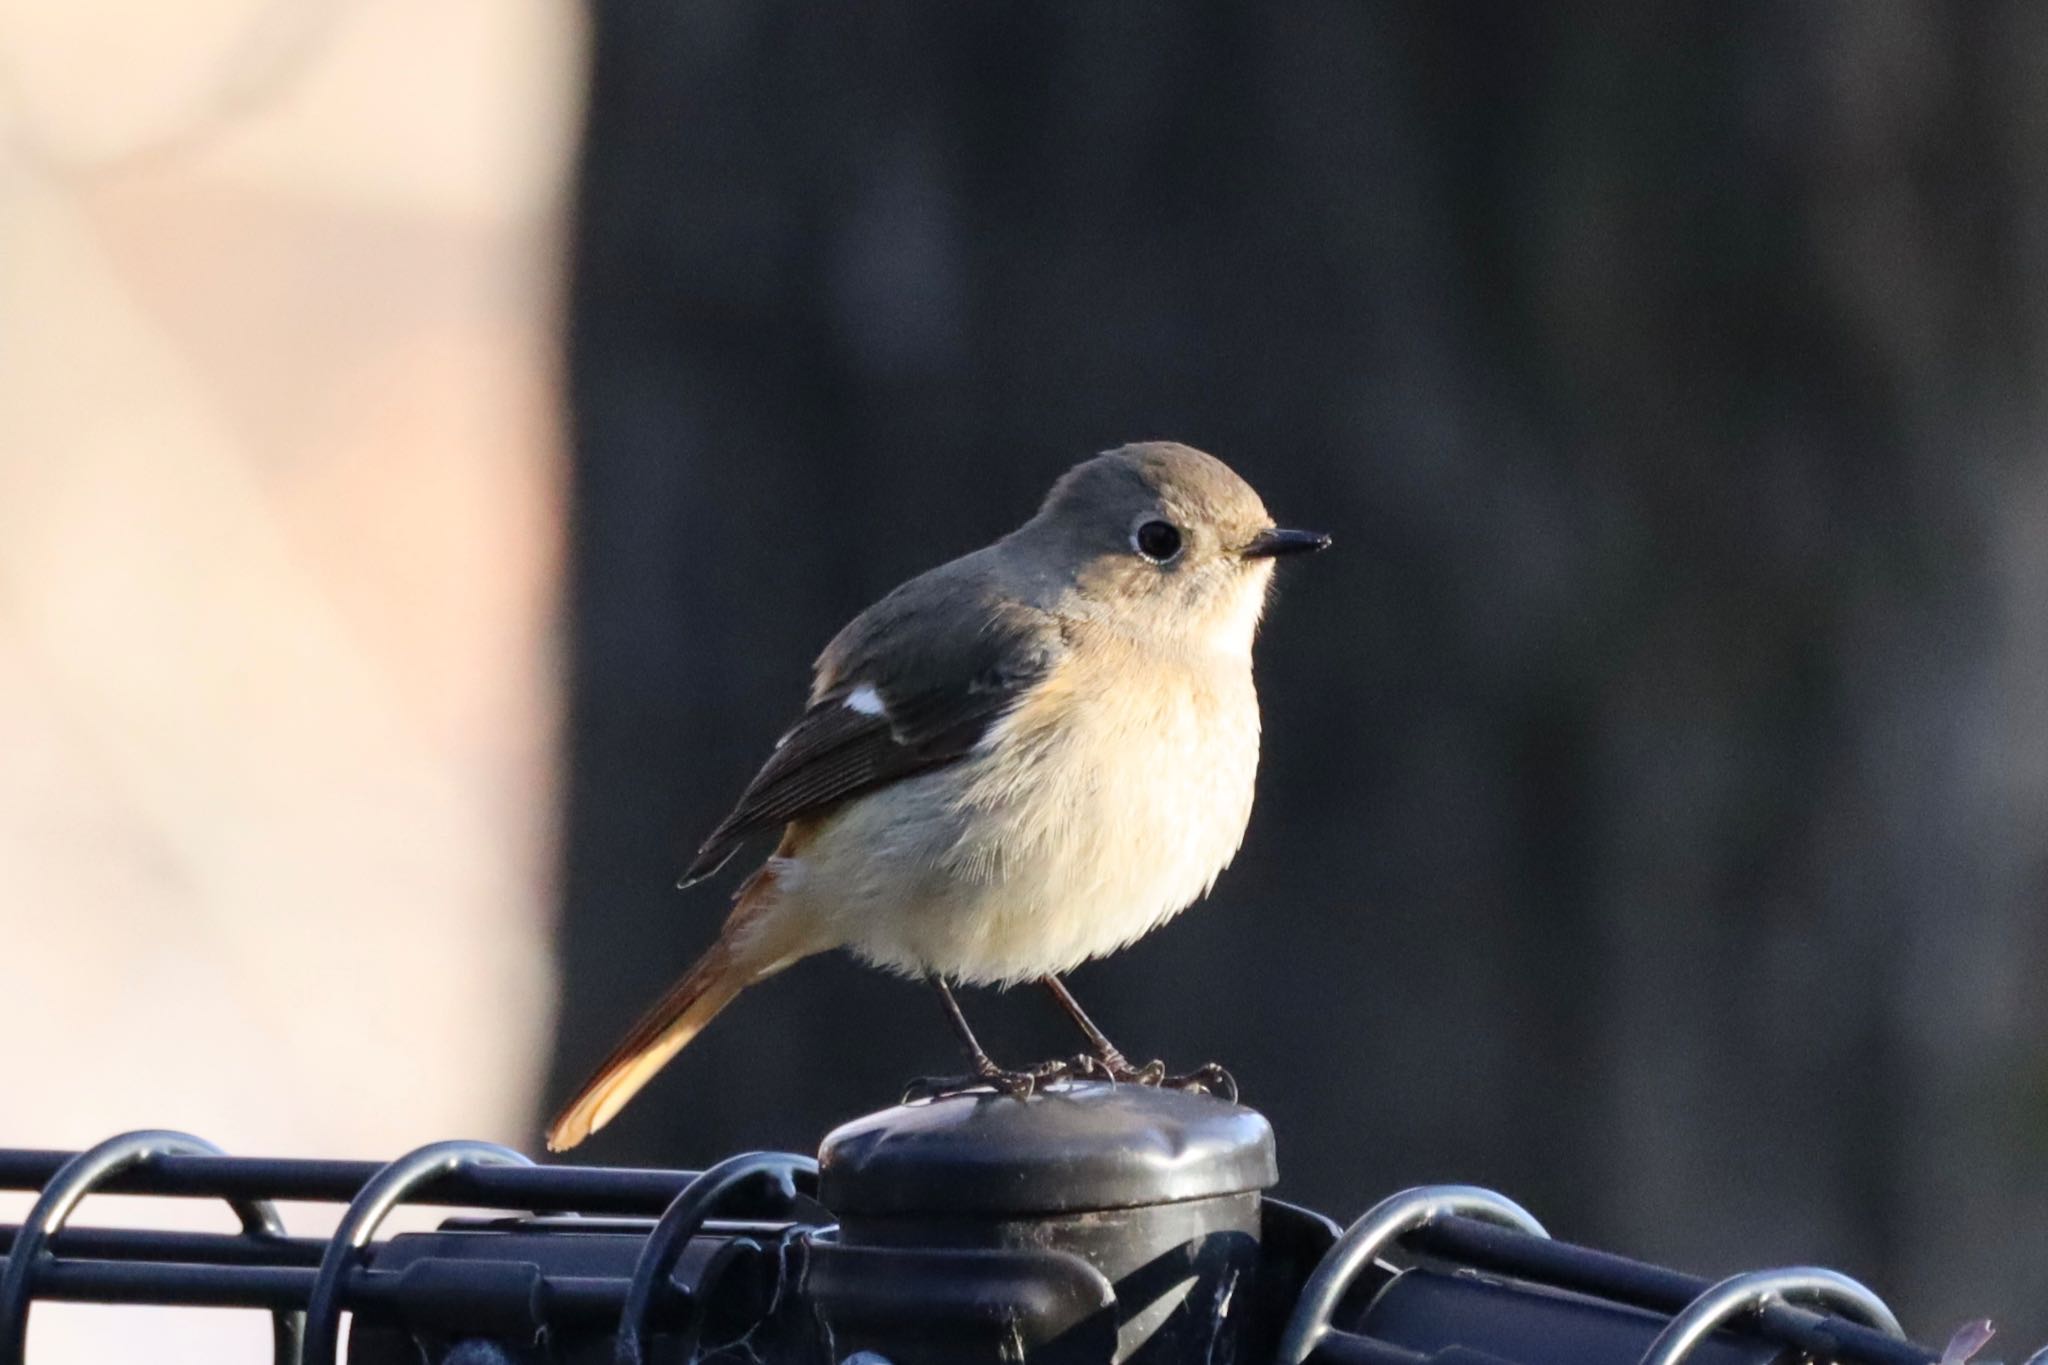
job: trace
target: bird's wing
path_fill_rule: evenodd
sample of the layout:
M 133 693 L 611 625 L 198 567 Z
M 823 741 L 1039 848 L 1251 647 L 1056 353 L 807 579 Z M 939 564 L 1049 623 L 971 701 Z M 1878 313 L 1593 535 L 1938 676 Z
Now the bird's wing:
M 938 612 L 929 593 L 899 590 L 854 621 L 822 654 L 809 709 L 785 735 L 731 812 L 706 838 L 680 884 L 689 885 L 716 871 L 745 839 L 893 782 L 959 760 L 1053 668 L 1064 645 L 1056 620 L 1040 611 L 1011 604 L 978 604 L 970 612 L 957 600 Z M 937 619 L 980 620 L 980 629 L 956 633 L 934 628 Z

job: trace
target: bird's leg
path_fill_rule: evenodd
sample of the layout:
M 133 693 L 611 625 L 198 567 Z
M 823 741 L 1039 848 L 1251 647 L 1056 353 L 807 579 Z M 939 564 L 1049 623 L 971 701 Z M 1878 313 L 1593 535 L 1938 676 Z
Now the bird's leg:
M 1002 1072 L 980 1044 L 949 986 L 941 976 L 934 975 L 929 978 L 940 997 L 942 1007 L 976 1074 L 991 1077 Z
M 942 977 L 935 973 L 928 978 L 939 995 L 950 1025 L 968 1056 L 973 1070 L 970 1075 L 959 1077 L 927 1077 L 913 1080 L 902 1096 L 906 1103 L 914 1099 L 937 1099 L 987 1087 L 1019 1099 L 1032 1095 L 1040 1078 L 1036 1073 L 1004 1070 L 990 1058 L 974 1034 L 951 989 Z
M 1235 1079 L 1220 1064 L 1210 1063 L 1184 1075 L 1166 1076 L 1163 1062 L 1154 1060 L 1141 1067 L 1133 1066 L 1089 1017 L 1058 976 L 1049 974 L 1041 978 L 1041 982 L 1079 1028 L 1099 1060 L 1100 1070 L 1111 1080 L 1160 1085 L 1166 1088 L 1214 1094 L 1233 1102 L 1239 1097 Z
M 1164 1063 L 1155 1060 L 1142 1067 L 1133 1066 L 1086 1013 L 1066 986 L 1056 975 L 1047 974 L 1039 980 L 1078 1028 L 1090 1046 L 1099 1065 L 1086 1068 L 1089 1073 L 1100 1074 L 1111 1080 L 1152 1084 L 1160 1083 L 1164 1077 Z

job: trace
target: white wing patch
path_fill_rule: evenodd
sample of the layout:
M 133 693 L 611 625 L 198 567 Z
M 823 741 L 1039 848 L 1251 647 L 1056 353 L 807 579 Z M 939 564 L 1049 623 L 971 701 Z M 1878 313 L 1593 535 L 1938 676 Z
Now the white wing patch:
M 855 689 L 845 697 L 843 705 L 860 714 L 868 716 L 883 716 L 886 712 L 886 707 L 881 697 L 873 686 L 864 684 Z

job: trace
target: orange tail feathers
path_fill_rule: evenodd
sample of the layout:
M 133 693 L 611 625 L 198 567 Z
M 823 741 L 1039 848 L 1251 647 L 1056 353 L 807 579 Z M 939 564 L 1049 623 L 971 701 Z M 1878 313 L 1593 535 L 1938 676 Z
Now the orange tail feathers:
M 574 1147 L 606 1124 L 743 989 L 771 975 L 813 950 L 794 947 L 766 921 L 774 900 L 753 893 L 772 887 L 772 877 L 758 875 L 742 888 L 739 903 L 719 938 L 637 1023 L 554 1120 L 546 1132 L 547 1149 L 558 1152 Z

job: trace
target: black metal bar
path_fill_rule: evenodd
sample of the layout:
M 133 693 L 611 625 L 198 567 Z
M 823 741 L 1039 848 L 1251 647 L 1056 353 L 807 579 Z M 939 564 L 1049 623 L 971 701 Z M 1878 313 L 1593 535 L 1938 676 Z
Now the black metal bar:
M 225 1266 L 173 1263 L 59 1261 L 47 1265 L 37 1279 L 37 1300 L 254 1309 L 303 1309 L 310 1295 L 316 1271 L 305 1267 L 259 1266 Z
M 155 1261 L 249 1265 L 317 1266 L 326 1248 L 326 1239 L 157 1229 L 67 1227 L 45 1243 L 55 1257 L 77 1260 Z M 0 1258 L 10 1253 L 20 1229 L 14 1225 L 0 1225 Z
M 700 1173 L 696 1172 L 561 1165 L 521 1167 L 468 1167 L 442 1174 L 409 1195 L 407 1202 L 443 1206 L 525 1209 L 571 1208 L 594 1214 L 639 1214 L 656 1217 Z M 382 1163 L 351 1160 L 169 1155 L 153 1159 L 147 1167 L 118 1172 L 96 1187 L 95 1192 L 224 1199 L 249 1198 L 347 1203 L 383 1168 Z M 0 1190 L 39 1191 L 75 1153 L 45 1150 L 0 1150 Z
M 1912 1340 L 1898 1339 L 1846 1317 L 1816 1311 L 1777 1301 L 1760 1309 L 1749 1319 L 1757 1336 L 1789 1345 L 1816 1359 L 1859 1362 L 1863 1365 L 1938 1365 L 1940 1353 Z M 1743 1330 L 1739 1319 L 1732 1330 Z
M 177 1306 L 275 1311 L 304 1309 L 310 1298 L 317 1272 L 305 1267 L 245 1266 L 59 1261 L 46 1266 L 37 1279 L 37 1300 L 105 1304 Z M 631 1283 L 624 1277 L 554 1276 L 540 1274 L 545 1319 L 549 1326 L 606 1326 L 616 1321 Z M 422 1301 L 437 1291 L 407 1280 L 404 1273 L 358 1269 L 345 1275 L 342 1295 L 348 1311 L 403 1321 L 432 1313 L 438 1305 Z M 519 1267 L 490 1262 L 464 1263 L 478 1294 L 503 1293 L 508 1304 L 529 1291 L 531 1280 Z M 660 1300 L 654 1319 L 661 1326 L 678 1319 L 688 1305 L 679 1296 Z
M 1467 1266 L 1674 1315 L 1711 1287 L 1713 1281 L 1567 1242 L 1532 1237 L 1511 1229 L 1457 1216 L 1446 1216 L 1408 1234 L 1403 1240 L 1406 1248 Z M 1750 1318 L 1758 1334 L 1822 1355 L 1840 1347 L 1857 1361 L 1877 1365 L 1926 1365 L 1939 1357 L 1921 1345 L 1898 1339 L 1846 1319 L 1786 1304 L 1775 1304 Z
M 1410 1232 L 1402 1241 L 1407 1248 L 1478 1269 L 1494 1271 L 1666 1313 L 1679 1311 L 1710 1286 L 1711 1281 L 1676 1271 L 1637 1262 L 1626 1257 L 1554 1239 L 1532 1237 L 1509 1228 L 1451 1214 Z
M 1339 1330 L 1333 1330 L 1321 1339 L 1309 1357 L 1309 1365 L 1427 1365 L 1427 1358 L 1420 1353 Z

